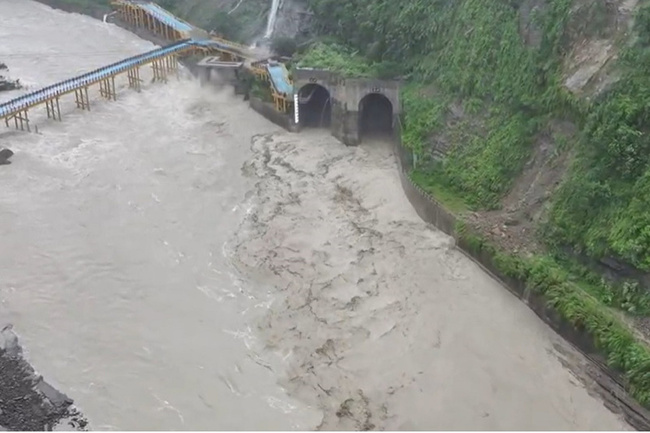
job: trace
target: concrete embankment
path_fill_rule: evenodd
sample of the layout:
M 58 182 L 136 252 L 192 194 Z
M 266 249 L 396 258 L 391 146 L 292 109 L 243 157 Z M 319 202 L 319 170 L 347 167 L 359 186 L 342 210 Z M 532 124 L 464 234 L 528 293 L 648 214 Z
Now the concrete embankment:
M 398 132 L 393 139 L 395 156 L 399 166 L 400 180 L 407 198 L 421 218 L 456 239 L 458 249 L 477 263 L 487 272 L 500 281 L 505 288 L 522 300 L 543 321 L 584 355 L 585 359 L 574 358 L 573 362 L 567 364 L 583 382 L 587 384 L 602 397 L 607 407 L 623 415 L 628 423 L 638 430 L 645 431 L 650 430 L 650 412 L 632 399 L 623 386 L 624 380 L 620 373 L 608 367 L 604 356 L 595 346 L 593 336 L 584 329 L 579 330 L 566 320 L 549 303 L 543 296 L 527 289 L 525 282 L 510 277 L 501 272 L 495 263 L 495 258 L 492 252 L 472 248 L 457 231 L 460 220 L 433 197 L 426 193 L 410 179 L 407 172 L 411 169 L 407 150 L 402 147 Z
M 291 132 L 298 132 L 297 124 L 293 123 L 291 117 L 276 110 L 273 104 L 265 102 L 258 98 L 251 96 L 249 102 L 251 108 L 271 122 Z

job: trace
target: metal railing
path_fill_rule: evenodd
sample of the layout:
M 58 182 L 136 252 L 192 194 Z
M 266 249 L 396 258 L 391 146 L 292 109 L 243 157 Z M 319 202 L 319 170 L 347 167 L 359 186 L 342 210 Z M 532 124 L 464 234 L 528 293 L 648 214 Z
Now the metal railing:
M 166 57 L 170 54 L 182 51 L 194 46 L 191 41 L 181 41 L 143 54 L 134 56 L 81 75 L 46 87 L 30 93 L 20 96 L 0 105 L 0 118 L 5 118 L 52 99 L 96 83 L 105 79 L 154 60 L 158 58 Z

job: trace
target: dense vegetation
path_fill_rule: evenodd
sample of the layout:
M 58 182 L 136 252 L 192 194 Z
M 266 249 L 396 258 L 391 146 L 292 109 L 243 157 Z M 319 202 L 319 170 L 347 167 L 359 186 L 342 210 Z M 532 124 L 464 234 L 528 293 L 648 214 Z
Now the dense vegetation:
M 592 36 L 606 26 L 607 1 L 592 1 L 576 16 L 569 13 L 574 1 L 478 0 L 404 0 L 396 3 L 373 0 L 306 0 L 315 14 L 316 30 L 327 37 L 313 46 L 301 62 L 328 67 L 355 76 L 406 76 L 411 83 L 404 91 L 404 142 L 417 156 L 420 177 L 430 184 L 443 185 L 458 195 L 472 208 L 497 208 L 530 155 L 533 138 L 553 117 L 570 117 L 582 127 L 579 139 L 570 146 L 579 153 L 569 176 L 556 195 L 544 234 L 555 246 L 569 246 L 595 257 L 615 256 L 645 271 L 650 271 L 650 201 L 645 198 L 650 187 L 650 145 L 644 125 L 648 114 L 650 79 L 643 73 L 650 60 L 650 8 L 644 7 L 637 14 L 636 27 L 639 39 L 624 51 L 620 61 L 626 76 L 596 102 L 589 104 L 566 93 L 559 80 L 559 66 L 572 38 Z M 249 33 L 264 21 L 265 1 L 244 1 L 231 15 L 233 1 L 223 8 L 202 14 L 201 2 L 190 3 L 177 0 L 160 0 L 159 4 L 207 29 L 217 28 L 224 36 L 237 40 L 251 39 Z M 541 35 L 536 45 L 527 44 L 521 34 L 521 10 L 526 3 L 546 4 L 543 12 L 531 13 L 528 19 Z M 431 135 L 442 130 L 455 145 L 445 162 L 437 164 L 430 160 Z M 450 128 L 445 121 L 449 104 L 456 100 L 475 122 L 461 122 Z M 83 5 L 106 5 L 108 0 L 56 0 Z
M 348 75 L 365 76 L 400 75 L 408 79 L 403 93 L 402 139 L 415 156 L 414 181 L 456 209 L 497 210 L 531 156 L 537 137 L 550 131 L 549 124 L 558 119 L 570 120 L 577 128 L 577 135 L 554 135 L 555 152 L 570 154 L 571 164 L 538 230 L 546 249 L 529 258 L 495 248 L 488 240 L 464 230 L 470 248 L 492 253 L 496 265 L 505 275 L 526 281 L 530 287 L 542 294 L 573 324 L 591 332 L 598 346 L 608 355 L 609 364 L 626 373 L 631 393 L 641 402 L 650 406 L 650 353 L 646 345 L 635 340 L 634 334 L 611 307 L 642 317 L 650 314 L 649 292 L 631 280 L 612 285 L 565 254 L 567 248 L 596 260 L 612 257 L 641 271 L 650 271 L 650 142 L 646 125 L 650 115 L 650 77 L 646 72 L 650 62 L 650 6 L 642 5 L 635 15 L 634 37 L 616 33 L 617 5 L 604 0 L 585 2 L 574 0 L 403 0 L 397 3 L 374 0 L 309 0 L 320 33 L 327 36 L 300 59 L 302 64 L 329 68 Z M 578 42 L 600 37 L 615 40 L 621 51 L 616 69 L 621 79 L 593 100 L 572 95 L 563 85 L 563 63 Z M 451 143 L 450 151 L 442 161 L 433 160 L 431 148 L 437 138 Z M 450 105 L 459 106 L 462 115 L 450 122 Z
M 524 1 L 498 0 L 487 2 L 479 0 L 406 0 L 399 2 L 383 2 L 375 0 L 353 0 L 342 3 L 332 0 L 309 0 L 321 32 L 339 37 L 340 44 L 320 44 L 301 62 L 327 66 L 353 75 L 379 75 L 387 70 L 406 75 L 411 83 L 404 92 L 403 139 L 419 158 L 420 169 L 461 196 L 471 208 L 496 209 L 529 158 L 534 137 L 554 118 L 570 118 L 580 127 L 580 135 L 566 147 L 578 155 L 568 177 L 556 195 L 544 232 L 554 245 L 568 245 L 595 258 L 614 256 L 643 270 L 650 270 L 650 199 L 645 198 L 650 190 L 650 142 L 644 125 L 649 115 L 650 79 L 645 72 L 650 62 L 650 6 L 637 12 L 635 28 L 639 37 L 623 51 L 619 62 L 624 75 L 610 90 L 591 103 L 569 94 L 562 85 L 559 66 L 574 40 L 599 35 L 610 12 L 607 1 L 599 0 L 572 11 L 573 0 Z M 429 160 L 432 135 L 443 131 L 453 143 L 451 154 L 440 165 Z M 523 4 L 546 4 L 543 12 L 533 12 L 526 19 L 539 30 L 540 38 L 535 44 L 527 43 L 521 31 Z M 450 101 L 457 101 L 473 123 L 463 122 L 452 128 L 445 123 Z

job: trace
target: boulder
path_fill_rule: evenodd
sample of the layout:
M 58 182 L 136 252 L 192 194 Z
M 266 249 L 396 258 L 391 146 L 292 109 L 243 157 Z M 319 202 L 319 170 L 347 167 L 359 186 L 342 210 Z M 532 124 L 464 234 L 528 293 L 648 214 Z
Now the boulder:
M 0 148 L 0 165 L 4 165 L 12 163 L 9 160 L 13 155 L 14 154 L 10 149 L 4 148 Z
M 22 355 L 22 348 L 19 343 L 18 337 L 13 330 L 13 326 L 10 324 L 4 327 L 0 332 L 0 338 L 2 338 L 2 343 L 1 347 L 4 353 L 11 357 L 16 357 Z
M 22 87 L 19 80 L 13 80 L 7 79 L 4 77 L 0 76 L 0 91 L 7 91 L 14 90 L 22 88 Z

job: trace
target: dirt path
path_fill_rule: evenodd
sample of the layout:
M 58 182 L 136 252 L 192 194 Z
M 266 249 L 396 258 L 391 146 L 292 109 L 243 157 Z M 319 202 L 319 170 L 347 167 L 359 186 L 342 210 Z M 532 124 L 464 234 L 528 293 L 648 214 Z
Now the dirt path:
M 274 368 L 286 373 L 283 382 L 289 392 L 323 411 L 324 415 L 320 429 L 617 429 L 630 428 L 596 399 L 563 366 L 553 345 L 563 345 L 563 351 L 573 352 L 529 310 L 454 248 L 452 239 L 422 222 L 411 208 L 400 187 L 396 165 L 388 144 L 376 143 L 358 148 L 346 148 L 325 133 L 312 132 L 295 135 L 280 132 L 253 138 L 254 159 L 243 171 L 260 178 L 252 199 L 254 207 L 234 240 L 238 266 L 277 288 L 279 294 L 259 328 L 272 350 L 280 355 L 285 364 Z

